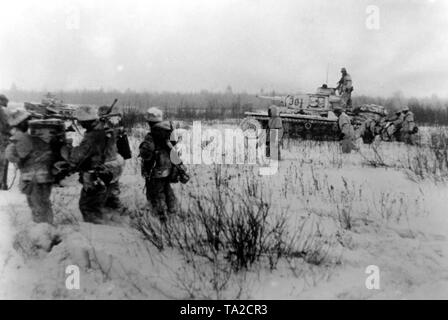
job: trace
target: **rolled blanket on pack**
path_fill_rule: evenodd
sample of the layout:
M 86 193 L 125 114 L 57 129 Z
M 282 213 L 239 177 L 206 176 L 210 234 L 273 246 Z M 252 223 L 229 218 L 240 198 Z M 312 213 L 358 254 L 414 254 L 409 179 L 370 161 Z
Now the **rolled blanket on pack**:
M 111 184 L 112 183 L 117 182 L 122 174 L 125 162 L 125 161 L 122 156 L 118 155 L 117 156 L 115 160 L 113 160 L 105 162 L 104 166 L 107 170 L 111 172 L 112 176 Z

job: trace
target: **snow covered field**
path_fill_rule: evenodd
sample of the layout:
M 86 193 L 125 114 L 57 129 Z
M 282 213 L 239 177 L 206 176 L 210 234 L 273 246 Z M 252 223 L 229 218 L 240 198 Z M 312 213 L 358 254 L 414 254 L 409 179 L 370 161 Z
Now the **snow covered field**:
M 381 143 L 375 147 L 362 144 L 360 152 L 342 156 L 337 142 L 285 141 L 278 173 L 271 176 L 260 176 L 256 165 L 189 165 L 192 179 L 187 185 L 173 185 L 185 212 L 196 200 L 217 189 L 217 175 L 224 186 L 242 194 L 242 188 L 249 183 L 263 198 L 270 208 L 271 218 L 277 215 L 287 217 L 287 233 L 299 254 L 281 257 L 272 270 L 266 260 L 257 261 L 248 269 L 223 275 L 214 266 L 190 264 L 178 248 L 165 246 L 161 252 L 125 219 L 107 221 L 104 226 L 83 223 L 77 205 L 80 188 L 76 175 L 64 181 L 65 188 L 55 188 L 52 196 L 57 225 L 56 229 L 33 225 L 24 195 L 18 193 L 17 182 L 11 191 L 0 191 L 0 298 L 47 299 L 155 299 L 208 298 L 295 299 L 448 299 L 448 187 L 443 179 L 423 170 L 419 158 L 427 157 L 427 167 L 432 165 L 430 152 L 424 147 L 411 147 L 398 143 Z M 122 179 L 122 200 L 132 212 L 142 211 L 146 202 L 137 160 L 130 159 Z M 79 289 L 66 289 L 67 269 L 71 264 L 80 268 Z M 380 289 L 368 289 L 366 268 L 373 265 L 379 268 Z M 137 140 L 132 137 L 131 142 L 136 156 Z M 222 283 L 219 288 L 208 283 Z M 226 279 L 219 282 L 221 275 Z

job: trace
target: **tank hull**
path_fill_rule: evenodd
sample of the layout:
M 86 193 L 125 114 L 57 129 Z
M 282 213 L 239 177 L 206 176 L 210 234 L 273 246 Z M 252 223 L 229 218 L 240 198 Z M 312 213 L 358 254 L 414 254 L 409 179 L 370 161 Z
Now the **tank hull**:
M 329 118 L 311 115 L 287 114 L 280 113 L 280 116 L 282 120 L 284 131 L 284 137 L 307 139 L 312 140 L 321 140 L 332 141 L 339 140 L 340 136 L 340 131 L 337 123 L 337 119 L 329 119 Z M 247 112 L 245 115 L 247 119 L 256 120 L 260 125 L 262 129 L 266 129 L 268 123 L 269 117 L 267 114 L 254 112 Z

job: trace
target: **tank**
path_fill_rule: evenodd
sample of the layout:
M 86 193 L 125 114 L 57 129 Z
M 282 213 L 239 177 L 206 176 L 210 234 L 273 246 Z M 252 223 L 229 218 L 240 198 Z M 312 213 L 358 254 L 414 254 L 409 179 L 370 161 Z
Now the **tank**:
M 262 100 L 267 100 L 279 107 L 284 129 L 284 135 L 293 138 L 297 138 L 319 140 L 338 140 L 340 136 L 340 132 L 337 121 L 339 121 L 333 111 L 334 106 L 340 103 L 340 97 L 335 94 L 335 88 L 329 88 L 324 85 L 318 88 L 315 93 L 301 94 L 281 96 L 256 96 Z M 243 131 L 248 128 L 266 129 L 269 117 L 266 109 L 254 112 L 245 112 L 245 118 L 242 124 Z
M 66 104 L 62 100 L 56 99 L 52 94 L 47 94 L 40 103 L 36 102 L 25 102 L 24 105 L 25 109 L 26 109 L 32 113 L 38 115 L 47 115 L 56 114 L 67 117 L 73 117 L 77 106 Z
M 256 96 L 262 100 L 267 100 L 279 107 L 284 129 L 285 137 L 318 140 L 340 140 L 340 132 L 338 125 L 338 119 L 333 111 L 336 105 L 340 106 L 341 100 L 340 96 L 336 95 L 336 88 L 329 88 L 325 84 L 317 89 L 315 93 L 301 94 L 281 96 Z M 384 134 L 390 121 L 387 120 L 388 112 L 383 106 L 372 104 L 364 104 L 359 106 L 353 106 L 349 108 L 343 108 L 344 112 L 350 117 L 356 136 L 362 138 L 364 143 L 371 143 L 377 135 L 382 139 L 388 141 L 391 139 L 384 139 Z M 242 130 L 253 129 L 266 129 L 269 118 L 267 108 L 254 112 L 245 112 L 245 118 L 241 124 Z

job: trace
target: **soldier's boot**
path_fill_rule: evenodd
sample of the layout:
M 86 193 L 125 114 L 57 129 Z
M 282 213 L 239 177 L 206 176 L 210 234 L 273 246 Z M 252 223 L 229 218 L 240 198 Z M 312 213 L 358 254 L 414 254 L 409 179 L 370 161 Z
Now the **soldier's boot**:
M 105 204 L 107 197 L 107 192 L 106 188 L 100 187 L 99 188 L 91 189 L 87 191 L 82 187 L 79 203 L 79 208 L 81 212 L 85 222 L 95 223 L 98 224 L 103 222 L 103 215 Z
M 152 206 L 155 210 L 155 213 L 159 219 L 162 223 L 166 223 L 169 216 L 168 208 L 165 195 L 161 194 L 158 198 L 150 202 L 152 202 Z
M 178 214 L 179 208 L 177 199 L 173 190 L 170 183 L 168 181 L 165 186 L 165 199 L 167 211 L 166 211 L 169 216 L 172 216 Z
M 166 199 L 166 185 L 169 184 L 168 180 L 165 178 L 153 178 L 147 180 L 146 187 L 146 193 L 147 199 L 151 206 L 151 210 L 162 222 L 166 222 L 168 210 Z
M 119 182 L 118 181 L 109 185 L 108 190 L 108 194 L 105 206 L 113 210 L 121 216 L 130 216 L 131 212 L 124 206 L 120 199 L 120 194 L 121 194 Z

